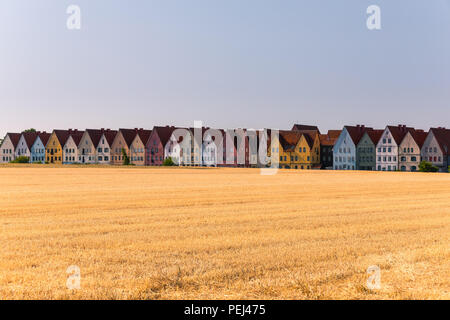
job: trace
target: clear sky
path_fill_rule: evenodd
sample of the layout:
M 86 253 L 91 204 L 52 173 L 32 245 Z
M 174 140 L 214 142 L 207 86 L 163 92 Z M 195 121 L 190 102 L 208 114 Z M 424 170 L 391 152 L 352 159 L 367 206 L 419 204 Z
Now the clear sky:
M 322 131 L 360 123 L 380 128 L 388 124 L 406 124 L 426 129 L 430 126 L 450 126 L 450 0 L 341 0 L 134 0 L 0 0 L 0 135 L 32 127 L 42 130 L 57 128 L 87 128 L 150 127 L 168 124 L 191 127 L 194 120 L 202 120 L 206 125 L 214 127 L 290 128 L 293 122 L 319 125 Z M 381 30 L 371 31 L 366 28 L 366 8 L 372 4 L 381 6 Z M 71 3 L 81 7 L 81 30 L 71 31 L 66 28 L 67 8 Z

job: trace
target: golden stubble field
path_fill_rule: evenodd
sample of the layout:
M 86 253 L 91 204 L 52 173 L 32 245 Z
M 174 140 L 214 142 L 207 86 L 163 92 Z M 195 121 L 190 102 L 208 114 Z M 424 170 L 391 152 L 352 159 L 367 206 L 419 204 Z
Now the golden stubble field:
M 294 171 L 282 170 L 275 176 L 262 176 L 257 169 L 184 169 L 96 167 L 1 166 L 0 174 L 0 299 L 432 299 L 450 299 L 450 174 L 424 174 L 418 173 Z M 379 266 L 381 273 L 381 289 L 369 290 L 366 285 L 368 266 Z M 81 273 L 80 290 L 69 290 L 66 286 L 69 265 L 79 266 Z

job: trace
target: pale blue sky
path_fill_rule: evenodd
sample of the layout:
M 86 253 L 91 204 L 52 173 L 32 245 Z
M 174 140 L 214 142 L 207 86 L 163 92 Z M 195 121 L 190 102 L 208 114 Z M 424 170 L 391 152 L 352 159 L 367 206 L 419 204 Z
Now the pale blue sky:
M 215 127 L 289 128 L 293 122 L 316 124 L 323 130 L 340 128 L 345 124 L 362 123 L 376 127 L 401 123 L 424 128 L 440 125 L 450 127 L 450 0 L 370 0 L 270 0 L 149 0 L 145 1 L 105 0 L 1 0 L 0 5 L 0 135 L 30 127 L 45 130 L 56 128 L 147 127 L 169 124 L 192 127 L 194 120 L 203 120 L 205 124 Z M 66 27 L 66 8 L 71 4 L 80 5 L 82 12 L 82 30 L 69 32 Z M 366 8 L 372 4 L 381 6 L 382 31 L 369 31 L 366 27 Z

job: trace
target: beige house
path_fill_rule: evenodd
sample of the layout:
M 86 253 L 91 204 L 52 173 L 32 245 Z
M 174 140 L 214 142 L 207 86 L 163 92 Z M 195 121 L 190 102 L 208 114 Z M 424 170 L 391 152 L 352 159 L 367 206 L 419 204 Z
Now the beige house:
M 130 163 L 136 165 L 140 166 L 144 166 L 146 162 L 145 163 L 146 155 L 146 145 L 148 141 L 151 134 L 151 130 L 138 129 L 140 130 L 136 130 L 136 133 L 130 147 Z
M 428 134 L 422 130 L 409 130 L 405 136 L 399 146 L 399 171 L 418 171 L 421 160 L 421 149 L 423 145 Z

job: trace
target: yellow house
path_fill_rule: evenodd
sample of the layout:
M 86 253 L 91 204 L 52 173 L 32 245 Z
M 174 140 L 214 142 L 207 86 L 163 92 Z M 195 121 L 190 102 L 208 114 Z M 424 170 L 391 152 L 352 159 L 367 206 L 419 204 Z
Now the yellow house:
M 304 130 L 302 131 L 279 131 L 279 138 L 278 143 L 274 142 L 274 146 L 278 146 L 277 150 L 270 150 L 269 153 L 278 151 L 279 157 L 279 167 L 287 169 L 309 169 L 320 168 L 320 140 L 318 131 L 314 130 Z M 275 147 L 271 148 L 275 149 Z
M 63 157 L 62 152 L 63 147 L 70 135 L 71 130 L 54 130 L 51 135 L 47 143 L 46 148 L 46 162 L 51 163 L 62 164 Z

